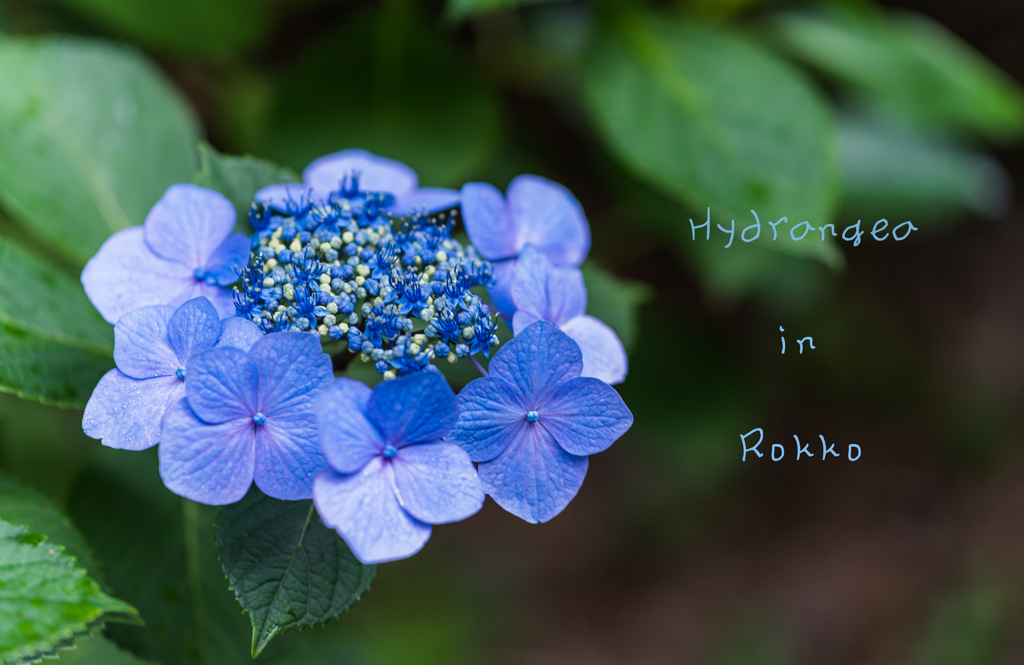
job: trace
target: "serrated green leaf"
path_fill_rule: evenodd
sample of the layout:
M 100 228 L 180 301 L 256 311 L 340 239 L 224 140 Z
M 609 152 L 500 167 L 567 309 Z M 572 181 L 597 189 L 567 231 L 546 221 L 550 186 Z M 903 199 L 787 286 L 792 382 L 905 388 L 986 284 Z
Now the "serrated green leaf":
M 247 221 L 252 202 L 257 191 L 262 188 L 276 183 L 300 182 L 301 178 L 294 170 L 250 155 L 236 156 L 222 154 L 207 143 L 200 141 L 199 148 L 200 167 L 193 179 L 193 183 L 218 191 L 234 203 L 237 215 L 236 230 L 251 234 L 252 230 Z
M 627 351 L 631 351 L 635 342 L 638 328 L 639 308 L 653 296 L 651 288 L 644 283 L 620 278 L 604 269 L 592 261 L 587 261 L 582 267 L 587 293 L 587 314 L 598 318 L 614 330 L 619 337 Z
M 369 587 L 378 567 L 360 563 L 336 532 L 326 527 L 317 515 L 312 501 L 283 501 L 267 497 L 254 486 L 243 500 L 225 508 L 217 518 L 218 552 L 230 585 L 243 609 L 249 614 L 252 624 L 252 656 L 258 656 L 272 638 L 283 632 L 322 624 L 338 616 L 354 604 Z
M 110 233 L 143 222 L 147 212 L 170 184 L 190 180 L 196 168 L 197 126 L 192 114 L 161 74 L 135 50 L 94 40 L 64 37 L 20 39 L 0 37 L 0 148 L 0 200 L 10 214 L 38 239 L 81 265 L 93 255 Z
M 46 540 L 45 536 L 0 520 L 0 661 L 6 665 L 33 662 L 44 656 L 54 656 L 60 649 L 69 647 L 79 637 L 87 634 L 108 619 L 133 618 L 138 614 L 131 605 L 103 593 L 97 583 L 66 554 L 61 546 Z

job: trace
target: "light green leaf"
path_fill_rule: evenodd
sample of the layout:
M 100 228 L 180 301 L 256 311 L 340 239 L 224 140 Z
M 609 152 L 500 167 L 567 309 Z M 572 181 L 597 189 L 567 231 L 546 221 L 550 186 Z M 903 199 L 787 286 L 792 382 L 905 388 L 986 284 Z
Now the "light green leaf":
M 193 115 L 162 75 L 136 51 L 99 41 L 65 37 L 18 39 L 0 37 L 0 150 L 0 201 L 11 215 L 42 242 L 82 265 L 112 232 L 142 223 L 149 209 L 171 184 L 190 180 L 196 168 L 197 127 Z
M 777 36 L 799 57 L 846 85 L 863 98 L 888 110 L 919 123 L 975 133 L 993 139 L 1006 139 L 1024 134 L 1024 93 L 1016 83 L 961 40 L 932 19 L 909 12 L 884 12 L 863 3 L 856 8 L 835 8 L 827 12 L 781 14 L 773 23 Z
M 87 634 L 108 619 L 132 620 L 138 616 L 133 607 L 102 592 L 98 584 L 82 569 L 76 566 L 74 558 L 64 553 L 62 546 L 46 541 L 44 536 L 0 519 L 0 661 L 6 665 L 34 662 L 45 656 L 54 656 L 61 649 L 70 647 L 77 638 Z
M 218 552 L 230 585 L 252 622 L 252 656 L 258 656 L 272 638 L 282 632 L 314 626 L 339 616 L 356 602 L 368 588 L 378 567 L 365 565 L 358 561 L 338 534 L 324 525 L 316 512 L 312 501 L 283 501 L 267 497 L 254 486 L 243 500 L 225 508 L 217 518 Z
M 622 279 L 604 269 L 592 261 L 587 261 L 582 267 L 587 293 L 587 314 L 601 320 L 616 332 L 628 352 L 632 350 L 637 335 L 639 319 L 639 308 L 652 298 L 652 289 L 645 283 Z
M 114 366 L 113 357 L 104 357 L 92 352 L 66 346 L 48 340 L 34 338 L 21 330 L 5 324 L 0 324 L 0 392 L 14 394 L 21 398 L 37 400 L 43 403 L 64 407 L 83 408 L 102 375 Z

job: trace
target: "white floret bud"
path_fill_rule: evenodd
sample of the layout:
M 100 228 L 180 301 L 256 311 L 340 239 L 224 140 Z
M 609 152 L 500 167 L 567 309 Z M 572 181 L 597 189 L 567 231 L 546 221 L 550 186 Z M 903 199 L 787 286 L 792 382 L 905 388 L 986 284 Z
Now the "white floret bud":
M 361 287 L 365 282 L 365 277 L 361 274 L 357 276 L 356 275 L 355 281 L 357 285 Z M 360 266 L 360 268 L 365 268 L 365 266 Z
M 466 326 L 462 331 L 463 338 L 468 340 L 473 338 L 475 332 L 472 326 Z
M 383 377 L 384 380 L 391 380 L 396 378 L 396 376 L 395 372 L 391 370 L 388 370 L 384 372 Z
M 331 250 L 331 245 L 327 242 L 322 242 L 319 246 L 319 250 L 322 252 L 327 252 L 330 248 Z
M 438 251 L 436 255 L 436 257 L 437 261 L 442 262 L 447 261 L 448 257 L 447 253 L 443 251 Z M 449 243 L 444 243 L 447 244 Z
M 419 333 L 411 336 L 411 343 L 421 346 L 423 345 L 426 339 L 425 335 Z
M 294 285 L 290 283 L 287 283 L 282 286 L 283 295 L 286 299 L 290 300 L 294 300 Z
M 328 326 L 322 324 L 317 327 L 317 331 L 321 337 L 326 336 L 328 333 Z
M 273 278 L 268 276 L 264 278 L 263 283 L 263 287 L 267 288 L 271 288 L 275 286 L 275 282 Z
M 338 313 L 338 305 L 334 302 L 330 302 L 325 307 L 329 313 L 333 315 Z
M 349 324 L 345 323 L 338 324 L 343 334 L 347 334 L 349 330 Z
M 268 271 L 271 270 L 279 264 L 276 258 L 271 258 L 266 261 L 264 265 L 264 269 Z
M 354 241 L 354 233 L 347 231 L 342 234 L 341 238 L 344 245 Z
M 329 327 L 335 325 L 336 321 L 336 317 L 332 314 L 328 314 L 322 318 L 324 325 Z
M 330 284 L 332 278 L 331 277 L 329 273 L 325 273 L 320 276 L 319 281 L 323 284 Z
M 289 246 L 290 251 L 294 253 L 300 252 L 302 248 L 302 244 L 298 235 L 296 235 Z
M 364 352 L 365 353 L 360 353 L 360 360 L 362 360 L 362 362 L 366 363 L 370 361 L 370 357 Z
M 409 351 L 411 355 L 415 355 L 419 354 L 421 350 L 421 346 L 417 344 L 410 344 L 409 349 Z
M 457 355 L 453 352 L 450 352 L 447 357 L 448 364 L 454 365 L 458 363 L 459 359 Z
M 371 274 L 371 270 L 366 264 L 361 264 L 356 267 L 355 271 L 359 277 L 365 278 Z

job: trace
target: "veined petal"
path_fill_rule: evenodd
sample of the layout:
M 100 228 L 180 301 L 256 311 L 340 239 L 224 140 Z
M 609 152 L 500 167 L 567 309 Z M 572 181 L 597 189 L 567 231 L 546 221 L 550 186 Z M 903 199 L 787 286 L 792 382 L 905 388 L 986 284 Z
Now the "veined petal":
M 585 259 L 590 247 L 590 236 L 589 227 L 581 206 L 572 194 L 564 187 L 547 179 L 532 175 L 521 175 L 514 179 L 507 189 L 508 210 L 516 229 L 516 244 L 519 249 L 529 243 L 535 245 L 548 256 L 555 265 L 579 266 Z
M 437 441 L 449 431 L 458 418 L 458 404 L 454 394 L 444 377 L 438 372 L 422 372 L 380 383 L 375 387 L 367 405 L 366 414 L 368 419 L 379 432 L 384 443 L 399 447 Z
M 440 524 L 463 520 L 479 511 L 484 502 L 484 493 L 475 469 L 466 452 L 457 445 L 439 442 L 402 448 L 392 460 L 399 502 L 409 514 L 420 521 L 432 524 Z
M 628 359 L 623 345 L 613 330 L 601 321 L 593 317 L 584 315 L 571 319 L 560 327 L 579 345 L 583 359 L 583 368 L 581 376 L 597 378 L 609 384 L 616 384 L 624 381 L 628 371 Z
M 266 495 L 283 500 L 295 500 L 311 498 L 313 479 L 328 466 L 319 445 L 316 422 L 312 409 L 307 406 L 287 413 L 268 416 L 264 424 L 256 428 L 256 459 L 254 475 L 255 482 Z
M 381 563 L 410 557 L 421 549 L 431 535 L 431 526 L 413 518 L 401 507 L 396 494 L 392 465 L 377 457 L 356 474 L 342 475 L 330 470 L 319 475 L 314 484 L 314 500 L 318 513 L 326 525 L 336 530 L 346 542 L 355 556 L 365 564 Z
M 195 281 L 192 269 L 185 265 L 159 257 L 145 244 L 143 227 L 131 227 L 117 232 L 107 239 L 96 254 L 89 261 L 82 272 L 81 281 L 90 301 L 108 322 L 115 323 L 126 313 L 145 306 L 172 304 L 181 297 L 180 303 L 193 293 Z
M 425 210 L 429 213 L 450 208 L 460 203 L 460 191 L 443 188 L 426 187 L 428 188 L 418 188 L 399 198 L 389 210 L 391 214 L 403 216 L 409 215 L 414 211 Z
M 492 376 L 475 379 L 461 390 L 458 396 L 459 414 L 456 424 L 444 439 L 460 446 L 475 463 L 492 460 L 503 452 L 526 422 L 527 408 L 521 402 L 514 388 L 505 380 Z
M 605 450 L 626 431 L 630 428 L 633 422 L 633 416 L 615 389 L 596 378 L 577 378 L 563 384 L 539 410 L 539 424 L 548 430 L 562 448 L 573 455 L 591 455 Z
M 571 267 L 555 267 L 542 252 L 530 243 L 523 248 L 513 270 L 511 291 L 517 314 L 513 320 L 516 334 L 538 320 L 545 320 L 559 326 L 584 313 L 586 306 L 586 291 L 581 270 Z
M 337 189 L 345 177 L 358 172 L 360 190 L 366 192 L 386 192 L 394 195 L 397 200 L 411 193 L 417 187 L 418 181 L 416 173 L 407 166 L 397 161 L 381 157 L 360 149 L 351 149 L 338 152 L 319 158 L 307 166 L 303 173 L 304 181 L 312 188 L 316 195 L 323 197 Z
M 187 369 L 186 390 L 187 402 L 198 417 L 209 423 L 220 423 L 236 419 L 250 419 L 258 410 L 257 403 L 259 375 L 255 364 L 247 353 L 233 347 L 216 347 L 194 358 Z
M 490 375 L 504 380 L 514 386 L 521 401 L 528 410 L 534 410 L 546 401 L 549 394 L 566 381 L 579 376 L 583 366 L 582 357 L 579 347 L 571 338 L 549 322 L 537 321 L 519 333 L 501 348 L 491 361 L 489 367 Z
M 171 186 L 149 212 L 144 224 L 145 241 L 152 251 L 162 257 L 182 264 L 192 269 L 206 266 L 208 260 L 229 235 L 234 227 L 236 214 L 233 204 L 219 192 L 188 183 L 180 183 Z
M 216 248 L 203 267 L 207 275 L 213 277 L 219 286 L 227 286 L 233 284 L 239 280 L 239 270 L 247 264 L 250 252 L 250 243 L 248 238 L 239 232 L 230 235 Z
M 184 383 L 174 376 L 137 380 L 126 376 L 115 368 L 103 376 L 90 397 L 83 416 L 83 430 L 90 437 L 102 440 L 103 445 L 114 448 L 139 451 L 159 444 L 163 417 L 169 405 L 184 397 Z
M 221 332 L 217 346 L 226 346 L 248 351 L 254 343 L 265 335 L 259 327 L 247 318 L 239 316 L 232 316 L 220 322 Z
M 179 367 L 186 366 L 191 358 L 213 347 L 217 343 L 221 329 L 220 318 L 212 303 L 206 297 L 199 297 L 186 302 L 175 311 L 168 321 L 166 335 Z
M 180 364 L 177 355 L 170 344 L 168 330 L 169 322 L 176 311 L 173 307 L 161 305 L 141 308 L 128 313 L 121 317 L 115 326 L 115 337 L 114 360 L 118 368 L 130 378 L 143 379 L 161 376 L 174 375 Z
M 259 369 L 259 389 L 258 410 L 269 416 L 280 413 L 286 413 L 302 404 L 310 404 L 314 393 L 329 382 L 333 377 L 332 365 L 329 357 L 323 353 L 319 339 L 314 335 L 304 332 L 281 332 L 263 336 L 250 348 L 250 355 Z
M 255 457 L 255 428 L 250 419 L 236 419 L 217 424 L 209 424 L 200 420 L 189 407 L 185 399 L 171 404 L 165 416 L 159 449 L 160 474 L 167 488 L 181 496 L 210 505 L 226 505 L 238 501 L 246 494 L 253 480 Z
M 497 260 L 515 257 L 520 247 L 516 244 L 516 231 L 513 220 L 509 215 L 505 200 L 498 189 L 487 183 L 467 183 L 461 188 L 461 204 L 463 221 L 467 232 L 473 245 L 482 256 L 490 260 Z
M 478 472 L 485 491 L 504 509 L 530 523 L 546 522 L 561 512 L 576 495 L 584 480 L 588 466 L 588 458 L 569 454 L 559 446 L 549 432 L 537 422 L 524 428 L 502 455 L 493 460 L 479 465 Z
M 513 270 L 516 264 L 516 259 L 510 259 L 492 263 L 494 283 L 488 287 L 488 294 L 496 309 L 501 313 L 507 316 L 512 316 L 516 309 L 511 290 Z
M 189 299 L 200 296 L 205 297 L 212 302 L 219 315 L 222 319 L 232 316 L 236 313 L 233 297 L 233 290 L 216 285 L 211 285 L 204 282 L 193 280 L 193 287 L 189 292 L 188 297 L 184 297 L 179 301 L 173 301 L 169 304 L 176 305 Z
M 366 419 L 365 412 L 372 393 L 371 389 L 363 383 L 345 378 L 337 378 L 318 393 L 314 401 L 320 444 L 327 460 L 334 469 L 341 473 L 356 473 L 383 449 L 384 443 L 377 429 Z

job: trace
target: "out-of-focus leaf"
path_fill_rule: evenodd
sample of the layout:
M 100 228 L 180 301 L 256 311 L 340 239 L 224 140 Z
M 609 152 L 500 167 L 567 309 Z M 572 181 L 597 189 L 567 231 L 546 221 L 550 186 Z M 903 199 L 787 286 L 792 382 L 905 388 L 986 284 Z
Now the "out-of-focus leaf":
M 281 162 L 300 169 L 317 156 L 345 148 L 361 148 L 405 162 L 417 171 L 425 184 L 458 187 L 484 164 L 496 147 L 501 123 L 496 95 L 461 55 L 415 12 L 415 8 L 404 4 L 359 17 L 311 48 L 285 78 L 271 128 L 266 153 Z
M 104 593 L 97 584 L 58 544 L 47 541 L 46 537 L 23 527 L 0 520 L 0 603 L 0 661 L 6 665 L 36 662 L 43 657 L 56 655 L 60 649 L 69 648 L 76 639 L 89 633 L 97 626 L 110 619 L 135 620 L 138 612 L 128 604 Z
M 942 599 L 936 604 L 923 641 L 920 645 L 916 661 L 922 665 L 972 665 L 978 663 L 994 663 L 1007 662 L 1009 639 L 1016 621 L 1016 613 L 1012 593 L 1005 582 L 994 580 L 980 580 L 955 591 Z
M 0 200 L 11 215 L 40 240 L 82 265 L 111 233 L 142 222 L 153 204 L 172 183 L 190 180 L 196 168 L 197 127 L 191 112 L 157 70 L 134 50 L 98 41 L 63 37 L 30 39 L 0 38 L 0 150 Z
M 840 131 L 845 181 L 843 211 L 853 218 L 939 221 L 967 214 L 995 215 L 1008 204 L 1009 180 L 1002 166 L 988 155 L 944 143 L 878 122 L 868 122 L 849 119 L 842 122 Z
M 1024 95 L 1019 86 L 965 43 L 930 18 L 907 12 L 883 12 L 865 4 L 855 8 L 835 8 L 827 12 L 781 14 L 774 21 L 775 31 L 788 48 L 807 62 L 845 84 L 868 101 L 915 122 L 974 133 L 994 140 L 1019 136 L 1024 130 Z
M 357 560 L 335 531 L 325 526 L 316 513 L 312 501 L 284 501 L 267 497 L 254 486 L 243 500 L 224 509 L 217 518 L 218 553 L 230 586 L 252 622 L 252 656 L 257 657 L 272 638 L 283 632 L 322 624 L 339 616 L 357 601 L 368 588 L 378 566 L 367 566 Z
M 100 635 L 79 641 L 74 650 L 62 653 L 59 661 L 61 665 L 146 665 L 143 661 L 138 660 L 130 654 L 119 649 L 111 642 Z
M 455 22 L 461 21 L 467 18 L 527 4 L 538 4 L 542 2 L 549 2 L 553 0 L 448 0 L 445 13 L 445 17 L 449 20 Z
M 201 142 L 199 146 L 200 167 L 193 179 L 194 183 L 217 191 L 227 197 L 234 205 L 237 213 L 236 230 L 248 233 L 253 232 L 247 221 L 250 208 L 256 192 L 263 187 L 274 184 L 301 181 L 299 175 L 293 170 L 250 155 L 236 156 L 222 154 L 207 143 Z
M 112 357 L 63 345 L 49 340 L 36 338 L 17 328 L 0 323 L 0 392 L 14 394 L 20 397 L 58 406 L 83 408 L 94 388 L 103 374 L 114 366 Z
M 639 320 L 639 308 L 651 299 L 652 292 L 649 286 L 641 282 L 622 279 L 602 268 L 592 261 L 588 261 L 582 267 L 587 293 L 587 314 L 598 318 L 614 330 L 621 340 L 627 351 L 631 351 L 635 342 Z

